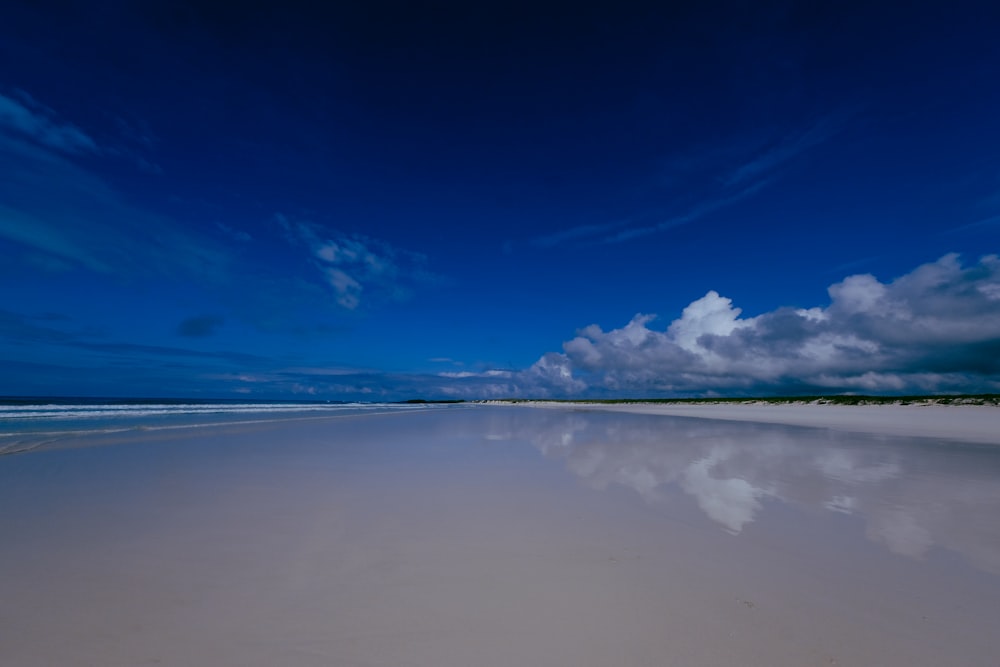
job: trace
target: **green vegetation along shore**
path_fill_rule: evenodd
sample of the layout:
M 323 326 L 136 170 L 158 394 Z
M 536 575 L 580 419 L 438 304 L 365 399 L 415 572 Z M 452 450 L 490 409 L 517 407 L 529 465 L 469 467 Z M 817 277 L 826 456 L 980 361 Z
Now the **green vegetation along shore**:
M 874 396 L 870 395 L 826 395 L 722 398 L 718 397 L 704 398 L 625 398 L 603 399 L 547 399 L 511 398 L 488 401 L 478 401 L 482 403 L 516 403 L 539 402 L 602 404 L 759 404 L 778 405 L 782 404 L 839 405 L 971 405 L 1000 406 L 1000 394 L 958 394 L 950 395 Z

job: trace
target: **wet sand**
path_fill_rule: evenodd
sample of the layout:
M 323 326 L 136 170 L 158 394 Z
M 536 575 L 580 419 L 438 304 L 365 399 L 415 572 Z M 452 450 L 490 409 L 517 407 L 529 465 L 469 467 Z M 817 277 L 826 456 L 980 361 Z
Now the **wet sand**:
M 445 666 L 768 665 L 985 665 L 1000 655 L 1000 527 L 1000 459 L 995 447 L 782 425 L 607 412 L 471 406 L 423 413 L 263 424 L 149 436 L 130 434 L 112 447 L 79 447 L 0 457 L 0 663 L 28 667 L 47 665 Z
M 522 403 L 529 406 L 562 409 L 571 408 L 740 421 L 785 424 L 860 432 L 923 437 L 970 442 L 1000 444 L 1000 408 L 993 406 L 895 405 L 858 406 L 802 404 L 780 405 L 758 404 L 651 404 L 635 403 L 613 404 L 579 403 L 553 403 L 539 401 Z

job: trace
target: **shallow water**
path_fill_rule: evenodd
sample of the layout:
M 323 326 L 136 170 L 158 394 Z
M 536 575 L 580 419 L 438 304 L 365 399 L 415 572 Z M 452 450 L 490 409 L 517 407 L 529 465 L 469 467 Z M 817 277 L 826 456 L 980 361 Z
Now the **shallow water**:
M 0 457 L 0 663 L 22 665 L 455 665 L 992 665 L 1000 648 L 1000 448 L 926 439 L 860 435 L 822 429 L 645 415 L 504 407 L 460 406 L 443 409 L 87 436 L 72 441 L 73 448 Z
M 142 400 L 86 399 L 0 399 L 0 455 L 18 454 L 41 448 L 46 449 L 77 445 L 81 440 L 91 440 L 95 437 L 124 433 L 126 437 L 136 437 L 135 431 L 171 430 L 277 420 L 304 419 L 326 416 L 350 416 L 367 413 L 433 409 L 441 406 L 417 404 L 290 402 L 189 401 L 177 400 L 167 402 Z

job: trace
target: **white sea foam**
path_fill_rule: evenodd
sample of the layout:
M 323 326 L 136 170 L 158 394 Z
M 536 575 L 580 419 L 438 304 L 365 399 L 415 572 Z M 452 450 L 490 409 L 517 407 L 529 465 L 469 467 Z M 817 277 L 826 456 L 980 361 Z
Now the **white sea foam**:
M 91 402 L 69 403 L 39 402 L 0 405 L 0 456 L 19 453 L 54 446 L 74 438 L 140 430 L 146 431 L 230 425 L 289 419 L 307 419 L 427 409 L 433 407 L 425 404 L 351 403 L 324 404 L 320 403 L 107 403 Z
M 109 404 L 105 405 L 79 404 L 0 405 L 0 420 L 43 419 L 60 420 L 71 419 L 160 416 L 164 415 L 238 414 L 257 413 L 307 412 L 336 412 L 375 409 L 404 409 L 418 407 L 413 405 L 358 403 L 330 404 L 293 404 L 285 403 L 263 404 L 252 403 L 240 404 L 198 404 Z

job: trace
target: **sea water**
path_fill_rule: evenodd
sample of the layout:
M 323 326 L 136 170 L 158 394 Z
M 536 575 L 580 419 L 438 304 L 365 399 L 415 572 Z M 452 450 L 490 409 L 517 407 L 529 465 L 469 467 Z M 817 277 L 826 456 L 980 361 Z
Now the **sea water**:
M 329 402 L 168 399 L 78 398 L 9 398 L 0 398 L 0 455 L 25 452 L 41 447 L 58 446 L 82 437 L 136 431 L 190 428 L 202 426 L 338 415 L 359 414 L 374 411 L 394 411 L 425 408 L 423 404 L 408 404 Z

